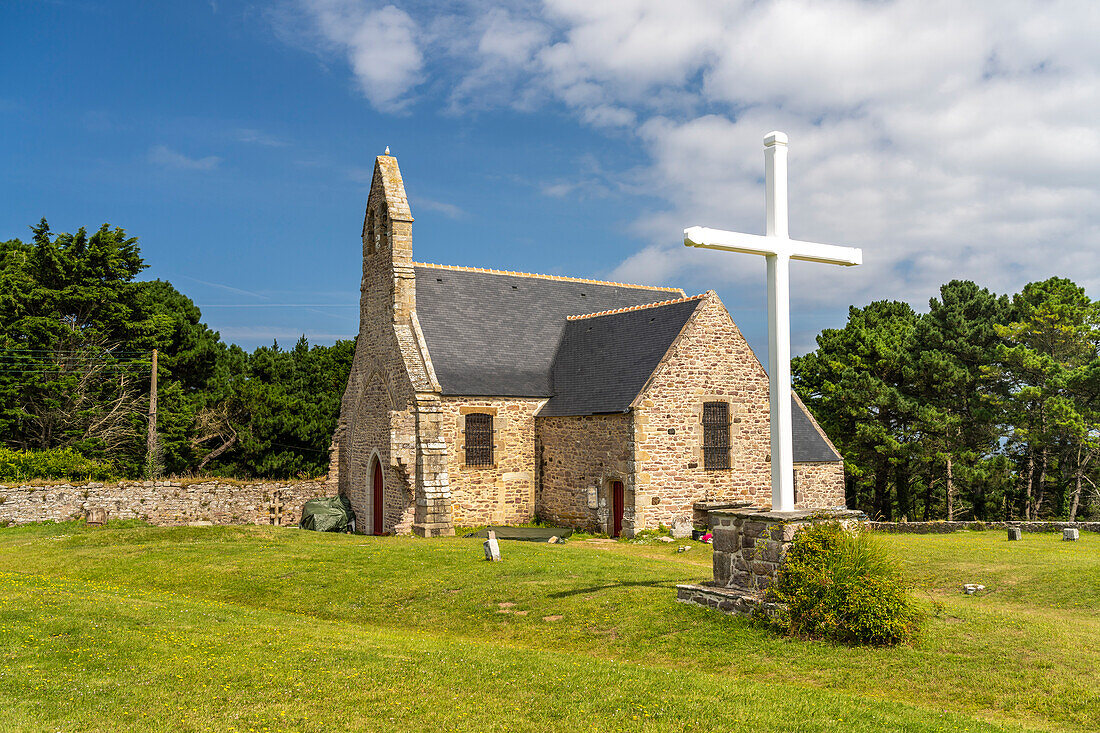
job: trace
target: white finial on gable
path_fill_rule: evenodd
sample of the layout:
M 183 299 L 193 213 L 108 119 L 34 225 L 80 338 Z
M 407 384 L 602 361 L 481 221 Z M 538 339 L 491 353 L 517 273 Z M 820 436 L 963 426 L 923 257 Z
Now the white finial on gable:
M 386 155 L 390 155 L 390 149 L 388 145 L 387 144 L 384 154 Z

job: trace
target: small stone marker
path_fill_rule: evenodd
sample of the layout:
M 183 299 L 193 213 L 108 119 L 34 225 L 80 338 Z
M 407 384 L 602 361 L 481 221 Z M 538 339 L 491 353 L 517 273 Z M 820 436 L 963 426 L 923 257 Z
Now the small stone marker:
M 548 544 L 557 544 L 562 542 L 561 538 L 555 535 L 556 536 L 551 536 L 547 541 Z
M 690 516 L 682 516 L 673 520 L 672 525 L 672 537 L 675 539 L 682 539 L 690 537 L 693 529 L 693 518 Z
M 691 546 L 685 545 L 677 547 L 677 553 L 681 553 L 689 551 L 692 549 Z
M 967 595 L 974 595 L 978 591 L 984 590 L 986 586 L 978 584 L 963 584 L 962 587 L 963 592 Z
M 670 543 L 674 541 L 675 540 L 671 537 L 665 536 L 660 536 L 656 538 L 657 540 L 658 541 L 666 543 Z
M 107 516 L 106 511 L 101 508 L 90 508 L 86 514 L 86 524 L 91 525 L 102 525 L 106 522 Z
M 1077 541 L 1079 538 L 1079 530 L 1076 528 L 1063 528 L 1063 541 Z
M 1009 527 L 1007 530 L 1007 537 L 1009 541 L 1017 541 L 1021 540 L 1022 534 L 1022 530 L 1018 527 Z
M 498 542 L 494 531 L 490 530 L 488 533 L 488 538 L 483 544 L 486 561 L 502 561 Z

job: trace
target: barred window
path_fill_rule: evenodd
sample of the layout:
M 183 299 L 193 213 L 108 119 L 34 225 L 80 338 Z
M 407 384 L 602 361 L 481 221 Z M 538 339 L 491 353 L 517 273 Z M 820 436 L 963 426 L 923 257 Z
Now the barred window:
M 725 402 L 708 402 L 703 404 L 703 415 L 702 420 L 704 429 L 703 436 L 704 469 L 709 470 L 730 469 L 730 436 L 729 405 Z
M 472 413 L 465 416 L 465 461 L 468 466 L 493 466 L 493 441 L 492 416 L 484 413 Z

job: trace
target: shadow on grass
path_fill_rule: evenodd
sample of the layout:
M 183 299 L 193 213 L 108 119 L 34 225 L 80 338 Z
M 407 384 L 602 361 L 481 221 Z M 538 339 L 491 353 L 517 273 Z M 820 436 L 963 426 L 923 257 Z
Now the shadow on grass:
M 634 581 L 627 581 L 612 583 L 584 588 L 579 588 L 548 594 L 547 598 L 553 598 L 557 599 L 586 594 L 618 588 L 641 587 L 656 587 L 674 589 L 677 584 L 683 582 L 682 579 L 670 579 L 666 580 Z

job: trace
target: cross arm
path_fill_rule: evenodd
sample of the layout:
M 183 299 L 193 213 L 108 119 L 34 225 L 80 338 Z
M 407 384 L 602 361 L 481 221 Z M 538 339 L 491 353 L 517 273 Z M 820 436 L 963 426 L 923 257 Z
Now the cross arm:
M 786 255 L 792 259 L 838 265 L 851 266 L 862 264 L 862 249 L 795 240 L 784 237 L 771 237 L 720 230 L 696 226 L 684 230 L 684 246 L 722 250 L 746 254 L 767 255 Z

